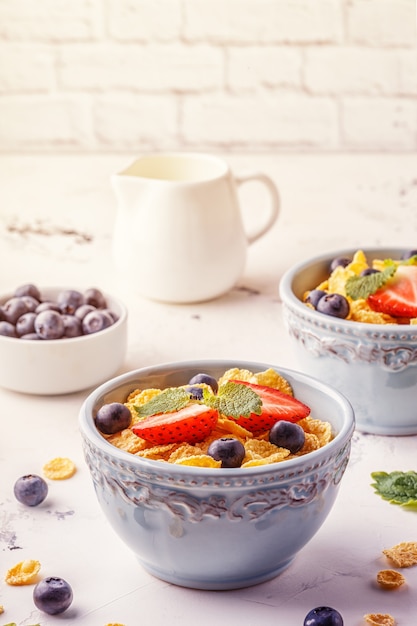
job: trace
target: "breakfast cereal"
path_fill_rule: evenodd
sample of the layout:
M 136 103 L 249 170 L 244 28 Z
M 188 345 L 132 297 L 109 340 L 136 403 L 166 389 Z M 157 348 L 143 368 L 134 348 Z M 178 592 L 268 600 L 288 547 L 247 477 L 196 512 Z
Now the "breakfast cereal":
M 396 626 L 396 622 L 393 616 L 389 614 L 367 614 L 363 616 L 367 623 L 373 626 Z
M 28 559 L 18 563 L 7 571 L 5 578 L 6 583 L 13 586 L 19 586 L 32 584 L 35 582 L 37 575 L 41 567 L 40 561 Z
M 395 570 L 389 569 L 378 571 L 376 578 L 378 585 L 387 590 L 397 589 L 405 583 L 405 577 L 399 572 Z
M 318 285 L 305 292 L 302 298 L 306 305 L 322 313 L 353 321 L 374 324 L 417 324 L 417 255 L 413 255 L 409 258 L 400 260 L 386 259 L 375 259 L 369 262 L 363 250 L 358 250 L 351 259 L 336 259 L 330 270 L 329 276 Z
M 43 472 L 46 477 L 52 480 L 64 480 L 69 478 L 73 476 L 76 471 L 76 467 L 72 460 L 62 457 L 57 457 L 47 462 L 43 467 Z
M 395 566 L 402 568 L 410 567 L 417 564 L 417 542 L 402 542 L 389 549 L 383 550 L 383 554 L 387 556 L 389 560 L 393 562 Z
M 181 465 L 216 468 L 225 467 L 219 459 L 212 456 L 209 449 L 212 443 L 221 439 L 233 439 L 243 446 L 243 458 L 238 466 L 244 468 L 264 465 L 279 462 L 306 454 L 322 447 L 329 443 L 333 437 L 331 424 L 309 416 L 310 409 L 304 405 L 300 404 L 306 410 L 299 419 L 293 419 L 303 431 L 303 444 L 298 451 L 292 453 L 289 448 L 269 442 L 269 428 L 263 427 L 259 430 L 249 430 L 250 421 L 223 414 L 220 409 L 209 430 L 200 440 L 192 441 L 184 440 L 155 443 L 134 433 L 134 427 L 144 422 L 144 418 L 138 415 L 138 408 L 143 407 L 166 391 L 185 389 L 185 385 L 179 388 L 159 389 L 138 389 L 130 393 L 125 403 L 131 414 L 131 422 L 130 426 L 112 434 L 102 434 L 112 445 L 140 457 Z M 284 402 L 300 402 L 295 399 L 290 383 L 272 368 L 255 374 L 247 370 L 232 368 L 225 372 L 216 382 L 219 397 L 230 381 L 251 387 L 275 390 L 284 398 Z M 201 389 L 207 388 L 207 384 L 201 383 Z M 159 414 L 155 417 L 165 417 Z M 192 406 L 202 406 L 198 404 Z

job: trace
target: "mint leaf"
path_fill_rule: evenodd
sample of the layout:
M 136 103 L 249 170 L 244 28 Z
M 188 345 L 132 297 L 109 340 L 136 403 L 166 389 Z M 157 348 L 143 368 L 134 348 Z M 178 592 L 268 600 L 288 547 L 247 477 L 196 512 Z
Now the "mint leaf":
M 372 472 L 371 476 L 375 482 L 371 484 L 377 494 L 386 500 L 393 504 L 397 504 L 417 510 L 417 473 L 413 470 L 406 472 L 398 471 L 394 471 L 390 473 L 382 472 Z
M 139 417 L 146 417 L 158 414 L 178 411 L 186 406 L 190 403 L 190 393 L 183 388 L 167 388 L 144 404 L 139 406 L 134 406 L 134 408 Z
M 346 282 L 345 289 L 348 296 L 354 300 L 361 299 L 366 299 L 384 285 L 389 279 L 393 277 L 398 266 L 391 262 L 387 266 L 383 271 L 363 276 L 351 276 Z
M 262 408 L 262 401 L 259 395 L 254 392 L 251 388 L 245 385 L 229 381 L 220 387 L 217 395 L 213 395 L 205 388 L 203 392 L 203 398 L 204 404 L 216 409 L 222 414 L 228 417 L 239 418 L 240 416 L 249 417 L 251 413 L 261 414 Z
M 399 263 L 402 265 L 416 265 L 417 263 L 417 255 L 412 255 L 414 256 L 407 258 L 409 259 L 401 260 Z

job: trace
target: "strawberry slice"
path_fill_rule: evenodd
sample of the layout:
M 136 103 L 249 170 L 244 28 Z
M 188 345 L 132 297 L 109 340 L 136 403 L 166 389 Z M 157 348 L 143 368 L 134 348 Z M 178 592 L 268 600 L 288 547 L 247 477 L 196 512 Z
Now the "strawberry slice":
M 399 265 L 394 276 L 382 287 L 373 294 L 369 296 L 367 300 L 371 308 L 375 311 L 388 314 L 394 317 L 403 317 L 410 318 L 417 317 L 417 265 Z
M 131 428 L 136 435 L 155 445 L 163 445 L 171 443 L 180 443 L 184 442 L 192 444 L 201 441 L 213 430 L 218 418 L 218 411 L 203 404 L 199 404 L 193 403 L 175 412 L 163 413 L 150 416 L 134 424 Z
M 240 416 L 236 421 L 243 427 L 256 435 L 271 428 L 278 420 L 284 420 L 292 422 L 296 422 L 306 417 L 310 414 L 310 408 L 298 400 L 291 396 L 276 389 L 251 383 L 245 381 L 233 380 L 233 382 L 245 385 L 249 387 L 262 398 L 262 405 L 261 414 L 250 413 L 249 417 Z

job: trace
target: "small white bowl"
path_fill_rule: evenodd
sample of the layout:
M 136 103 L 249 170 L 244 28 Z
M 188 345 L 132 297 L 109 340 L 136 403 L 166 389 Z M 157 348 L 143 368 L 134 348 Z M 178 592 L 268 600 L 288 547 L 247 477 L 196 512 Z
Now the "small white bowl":
M 78 337 L 52 340 L 34 340 L 9 337 L 0 335 L 0 387 L 22 393 L 41 395 L 56 395 L 77 392 L 97 385 L 117 373 L 124 360 L 127 347 L 127 309 L 121 301 L 107 294 L 102 294 L 106 297 L 107 307 L 119 317 L 114 324 L 103 330 L 95 333 Z M 66 287 L 60 288 L 40 288 L 43 298 L 55 300 L 57 294 Z M 0 298 L 0 304 L 4 303 L 14 294 L 6 294 Z
M 304 293 L 316 287 L 329 276 L 330 262 L 337 257 L 353 258 L 356 248 L 337 251 L 305 260 L 288 270 L 281 279 L 279 289 L 283 307 L 284 321 L 290 335 L 301 370 L 336 388 L 348 398 L 354 408 L 357 429 L 367 433 L 383 435 L 408 435 L 417 434 L 417 326 L 411 325 L 362 323 L 325 315 L 305 305 L 302 300 Z M 388 258 L 400 259 L 404 249 L 392 248 L 364 249 L 367 260 Z
M 332 509 L 349 458 L 351 438 L 354 428 L 354 416 L 351 406 L 343 396 L 323 383 L 298 373 L 264 363 L 229 361 L 190 361 L 150 367 L 127 373 L 103 384 L 87 397 L 80 411 L 80 427 L 85 455 L 100 506 L 119 539 L 129 547 L 146 570 L 158 578 L 185 587 L 213 590 L 222 590 L 246 587 L 271 579 L 287 568 L 305 544 L 313 538 Z M 113 446 L 97 430 L 94 420 L 98 410 L 105 403 L 126 401 L 128 394 L 138 388 L 162 388 L 186 384 L 195 373 L 204 372 L 218 379 L 231 366 L 256 372 L 275 367 L 292 385 L 296 397 L 310 406 L 312 415 L 331 423 L 334 437 L 327 445 L 302 456 L 278 463 L 257 467 L 224 469 L 194 467 L 142 458 Z

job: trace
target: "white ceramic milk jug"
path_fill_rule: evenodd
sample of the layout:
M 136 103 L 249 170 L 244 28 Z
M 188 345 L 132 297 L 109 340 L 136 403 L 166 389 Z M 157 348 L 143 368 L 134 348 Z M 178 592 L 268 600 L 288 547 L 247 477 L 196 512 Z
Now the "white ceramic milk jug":
M 151 299 L 174 303 L 190 303 L 216 298 L 232 288 L 241 275 L 245 263 L 247 246 L 267 232 L 275 222 L 279 212 L 280 203 L 278 191 L 271 179 L 260 172 L 235 178 L 226 162 L 214 156 L 194 153 L 162 153 L 141 157 L 119 174 L 112 176 L 112 184 L 118 203 L 113 241 L 113 252 L 116 265 L 136 292 Z M 269 215 L 254 233 L 245 234 L 237 193 L 238 186 L 253 179 L 264 183 L 269 191 L 270 197 Z

